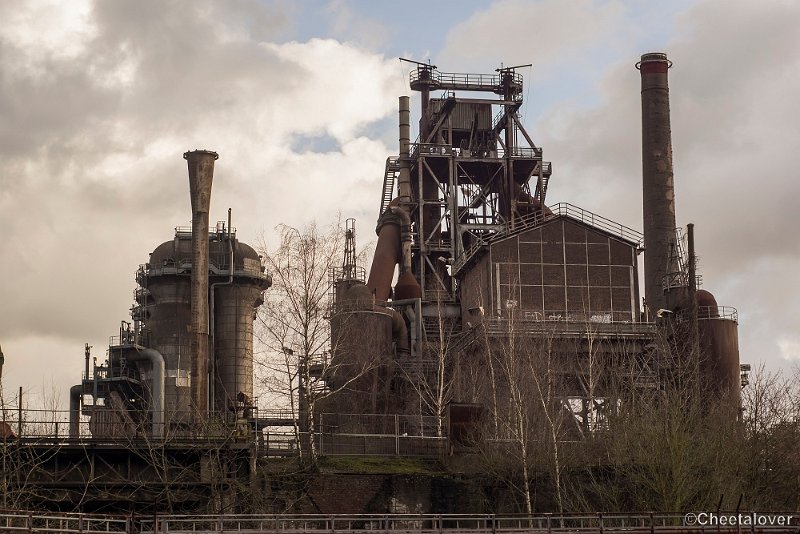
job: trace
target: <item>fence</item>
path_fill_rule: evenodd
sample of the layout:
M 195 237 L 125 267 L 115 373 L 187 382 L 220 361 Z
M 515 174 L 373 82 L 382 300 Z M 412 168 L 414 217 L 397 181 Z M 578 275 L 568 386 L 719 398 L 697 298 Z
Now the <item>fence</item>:
M 103 405 L 89 405 L 84 407 L 71 433 L 70 411 L 56 410 L 19 409 L 18 399 L 15 404 L 0 408 L 0 443 L 10 444 L 18 440 L 40 444 L 127 443 L 133 444 L 143 441 L 152 443 L 194 441 L 199 437 L 214 441 L 238 440 L 249 437 L 252 433 L 250 421 L 242 418 L 233 418 L 231 414 L 216 414 L 201 423 L 195 423 L 194 412 L 169 412 L 165 414 L 162 437 L 153 438 L 153 427 L 149 412 L 128 411 Z
M 437 457 L 444 454 L 447 440 L 444 426 L 439 430 L 437 417 L 375 414 L 328 414 L 324 413 L 319 415 L 315 422 L 318 431 L 313 434 L 318 454 L 322 456 L 390 456 L 419 457 Z M 267 456 L 286 456 L 295 454 L 297 438 L 293 432 L 279 431 L 268 428 L 263 436 L 264 442 L 263 450 Z M 309 433 L 301 432 L 299 437 L 300 443 L 309 443 Z
M 147 517 L 96 516 L 87 514 L 37 514 L 29 512 L 0 512 L 0 532 L 77 533 L 97 534 L 116 533 L 196 533 L 347 532 L 380 531 L 384 532 L 453 533 L 584 533 L 625 532 L 630 534 L 662 532 L 796 532 L 800 523 L 797 514 L 768 514 L 772 517 L 784 517 L 783 524 L 762 524 L 757 520 L 768 516 L 751 512 L 720 513 L 716 515 L 737 518 L 739 526 L 698 525 L 694 514 L 665 513 L 624 513 L 507 515 L 467 514 L 377 514 L 353 515 L 170 515 Z
M 89 533 L 96 534 L 129 533 L 135 532 L 133 521 L 129 518 L 82 514 L 36 514 L 29 512 L 0 512 L 0 532 L 26 532 L 49 533 Z
M 225 421 L 219 418 L 212 418 L 200 425 L 190 424 L 191 413 L 169 414 L 165 417 L 164 434 L 159 438 L 152 438 L 152 426 L 147 418 L 148 414 L 135 414 L 143 417 L 134 422 L 129 412 L 114 410 L 104 406 L 97 406 L 90 419 L 83 415 L 78 423 L 78 435 L 70 435 L 69 412 L 56 410 L 32 410 L 4 409 L 0 421 L 0 446 L 21 443 L 44 445 L 83 444 L 121 444 L 133 447 L 139 445 L 196 443 L 198 437 L 202 437 L 204 443 L 223 445 L 227 443 L 257 441 L 257 453 L 267 456 L 291 456 L 296 454 L 295 417 L 287 411 L 254 411 L 254 418 Z M 439 457 L 444 453 L 447 441 L 445 423 L 432 416 L 419 416 L 372 414 L 323 414 L 316 416 L 314 437 L 318 455 L 340 456 L 357 455 L 423 457 Z M 310 435 L 301 431 L 300 443 L 308 443 Z

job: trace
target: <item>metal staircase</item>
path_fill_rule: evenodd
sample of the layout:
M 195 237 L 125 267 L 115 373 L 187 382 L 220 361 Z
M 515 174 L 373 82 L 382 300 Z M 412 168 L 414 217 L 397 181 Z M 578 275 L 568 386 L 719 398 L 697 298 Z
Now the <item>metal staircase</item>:
M 399 161 L 399 157 L 388 157 L 386 161 L 385 171 L 380 209 L 378 217 L 379 217 L 385 212 L 394 196 L 394 189 L 395 181 L 400 169 Z

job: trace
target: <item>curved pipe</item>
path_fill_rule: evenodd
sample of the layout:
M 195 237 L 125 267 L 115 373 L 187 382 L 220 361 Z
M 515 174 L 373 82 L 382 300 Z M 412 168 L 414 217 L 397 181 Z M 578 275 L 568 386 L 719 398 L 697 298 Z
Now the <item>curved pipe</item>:
M 379 236 L 368 281 L 366 286 L 374 293 L 376 300 L 388 300 L 391 294 L 391 284 L 396 264 L 400 263 L 400 277 L 398 285 L 404 285 L 404 292 L 414 297 L 403 296 L 397 298 L 413 298 L 421 296 L 421 290 L 418 283 L 412 273 L 412 259 L 411 248 L 412 242 L 411 219 L 407 210 L 394 204 L 400 201 L 396 198 L 391 202 L 389 207 L 379 219 L 377 232 Z
M 79 384 L 80 385 L 75 385 L 70 388 L 70 400 L 69 423 L 69 438 L 75 438 L 79 437 L 80 408 L 81 402 L 81 398 L 83 394 L 83 386 Z
M 165 397 L 164 393 L 165 377 L 165 364 L 164 359 L 160 352 L 153 349 L 148 348 L 140 350 L 127 356 L 128 361 L 135 363 L 146 361 L 151 362 L 152 368 L 151 403 L 152 413 L 152 434 L 154 438 L 159 438 L 163 436 L 164 422 L 164 415 Z
M 396 310 L 392 310 L 392 334 L 395 341 L 398 353 L 399 352 L 409 353 L 409 349 L 408 328 L 400 312 Z
M 411 221 L 410 216 L 407 210 L 398 206 L 394 206 L 389 208 L 391 212 L 397 216 L 401 222 L 401 268 L 400 273 L 411 272 L 411 247 L 412 243 L 411 226 Z
M 366 285 L 374 294 L 376 300 L 385 301 L 389 299 L 391 292 L 391 284 L 394 273 L 394 268 L 402 254 L 401 250 L 400 227 L 388 211 L 380 218 L 378 230 L 378 239 L 368 280 Z

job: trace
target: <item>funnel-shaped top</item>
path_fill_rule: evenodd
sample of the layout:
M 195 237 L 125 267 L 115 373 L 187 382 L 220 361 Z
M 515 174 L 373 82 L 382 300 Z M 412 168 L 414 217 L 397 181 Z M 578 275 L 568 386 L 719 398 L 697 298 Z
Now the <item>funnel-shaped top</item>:
M 201 212 L 208 213 L 210 205 L 210 200 L 214 168 L 214 163 L 219 157 L 216 152 L 205 150 L 195 150 L 184 153 L 183 157 L 187 160 L 189 176 L 191 203 L 193 214 Z

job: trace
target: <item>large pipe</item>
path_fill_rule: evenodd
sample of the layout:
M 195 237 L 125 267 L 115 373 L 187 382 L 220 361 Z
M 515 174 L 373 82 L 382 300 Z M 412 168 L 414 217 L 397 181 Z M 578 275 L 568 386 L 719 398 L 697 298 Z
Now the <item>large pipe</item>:
M 411 202 L 412 198 L 410 174 L 410 98 L 407 96 L 399 96 L 399 164 L 400 168 L 398 180 L 398 193 L 399 199 L 403 202 Z
M 409 344 L 408 329 L 401 313 L 396 310 L 392 310 L 392 336 L 396 344 L 397 351 L 406 355 L 409 353 Z
M 408 211 L 401 207 L 394 206 L 389 209 L 398 217 L 401 223 L 401 243 L 400 274 L 411 272 L 412 268 L 411 247 L 412 249 L 411 220 Z
M 671 247 L 674 243 L 676 225 L 669 100 L 668 70 L 671 65 L 665 53 L 648 53 L 641 56 L 641 61 L 636 64 L 641 76 L 642 134 L 643 190 L 643 222 L 645 253 L 644 267 L 645 281 L 645 297 L 652 315 L 658 310 L 669 308 L 662 287 L 662 281 L 667 273 L 677 271 L 677 267 L 667 265 L 671 260 Z
M 70 400 L 69 423 L 69 438 L 75 438 L 79 437 L 80 410 L 81 404 L 81 398 L 83 394 L 83 386 L 80 384 L 70 387 Z
M 421 298 L 422 294 L 421 288 L 412 271 L 412 244 L 411 219 L 407 210 L 401 207 L 394 206 L 390 208 L 391 212 L 397 216 L 401 223 L 401 255 L 399 259 L 400 267 L 400 271 L 397 283 L 395 287 L 395 298 L 401 300 L 406 299 Z
M 210 201 L 214 167 L 214 163 L 218 158 L 218 153 L 201 149 L 184 153 L 188 166 L 192 212 L 192 261 L 191 284 L 191 349 L 192 353 L 191 384 L 193 407 L 199 419 L 204 420 L 208 412 L 208 382 L 207 378 L 209 354 L 209 305 L 208 301 L 209 269 L 209 242 L 208 237 Z
M 368 279 L 367 286 L 374 295 L 376 300 L 385 301 L 391 297 L 391 283 L 393 278 L 395 266 L 401 257 L 401 235 L 399 222 L 391 211 L 387 210 L 379 219 L 376 231 L 378 238 Z
M 152 380 L 151 385 L 152 434 L 152 438 L 160 438 L 163 436 L 164 424 L 165 402 L 165 362 L 162 354 L 154 349 L 147 348 L 127 353 L 126 357 L 129 362 L 136 363 L 146 361 L 151 364 Z
M 228 208 L 228 217 L 227 242 L 229 251 L 229 271 L 227 280 L 223 282 L 217 282 L 211 285 L 209 297 L 210 306 L 209 315 L 210 331 L 215 334 L 210 345 L 211 363 L 208 370 L 208 382 L 210 390 L 210 401 L 209 405 L 213 407 L 216 400 L 216 384 L 215 386 L 217 372 L 216 367 L 216 345 L 215 308 L 216 288 L 218 287 L 232 284 L 234 279 L 234 249 L 232 233 L 232 209 Z

